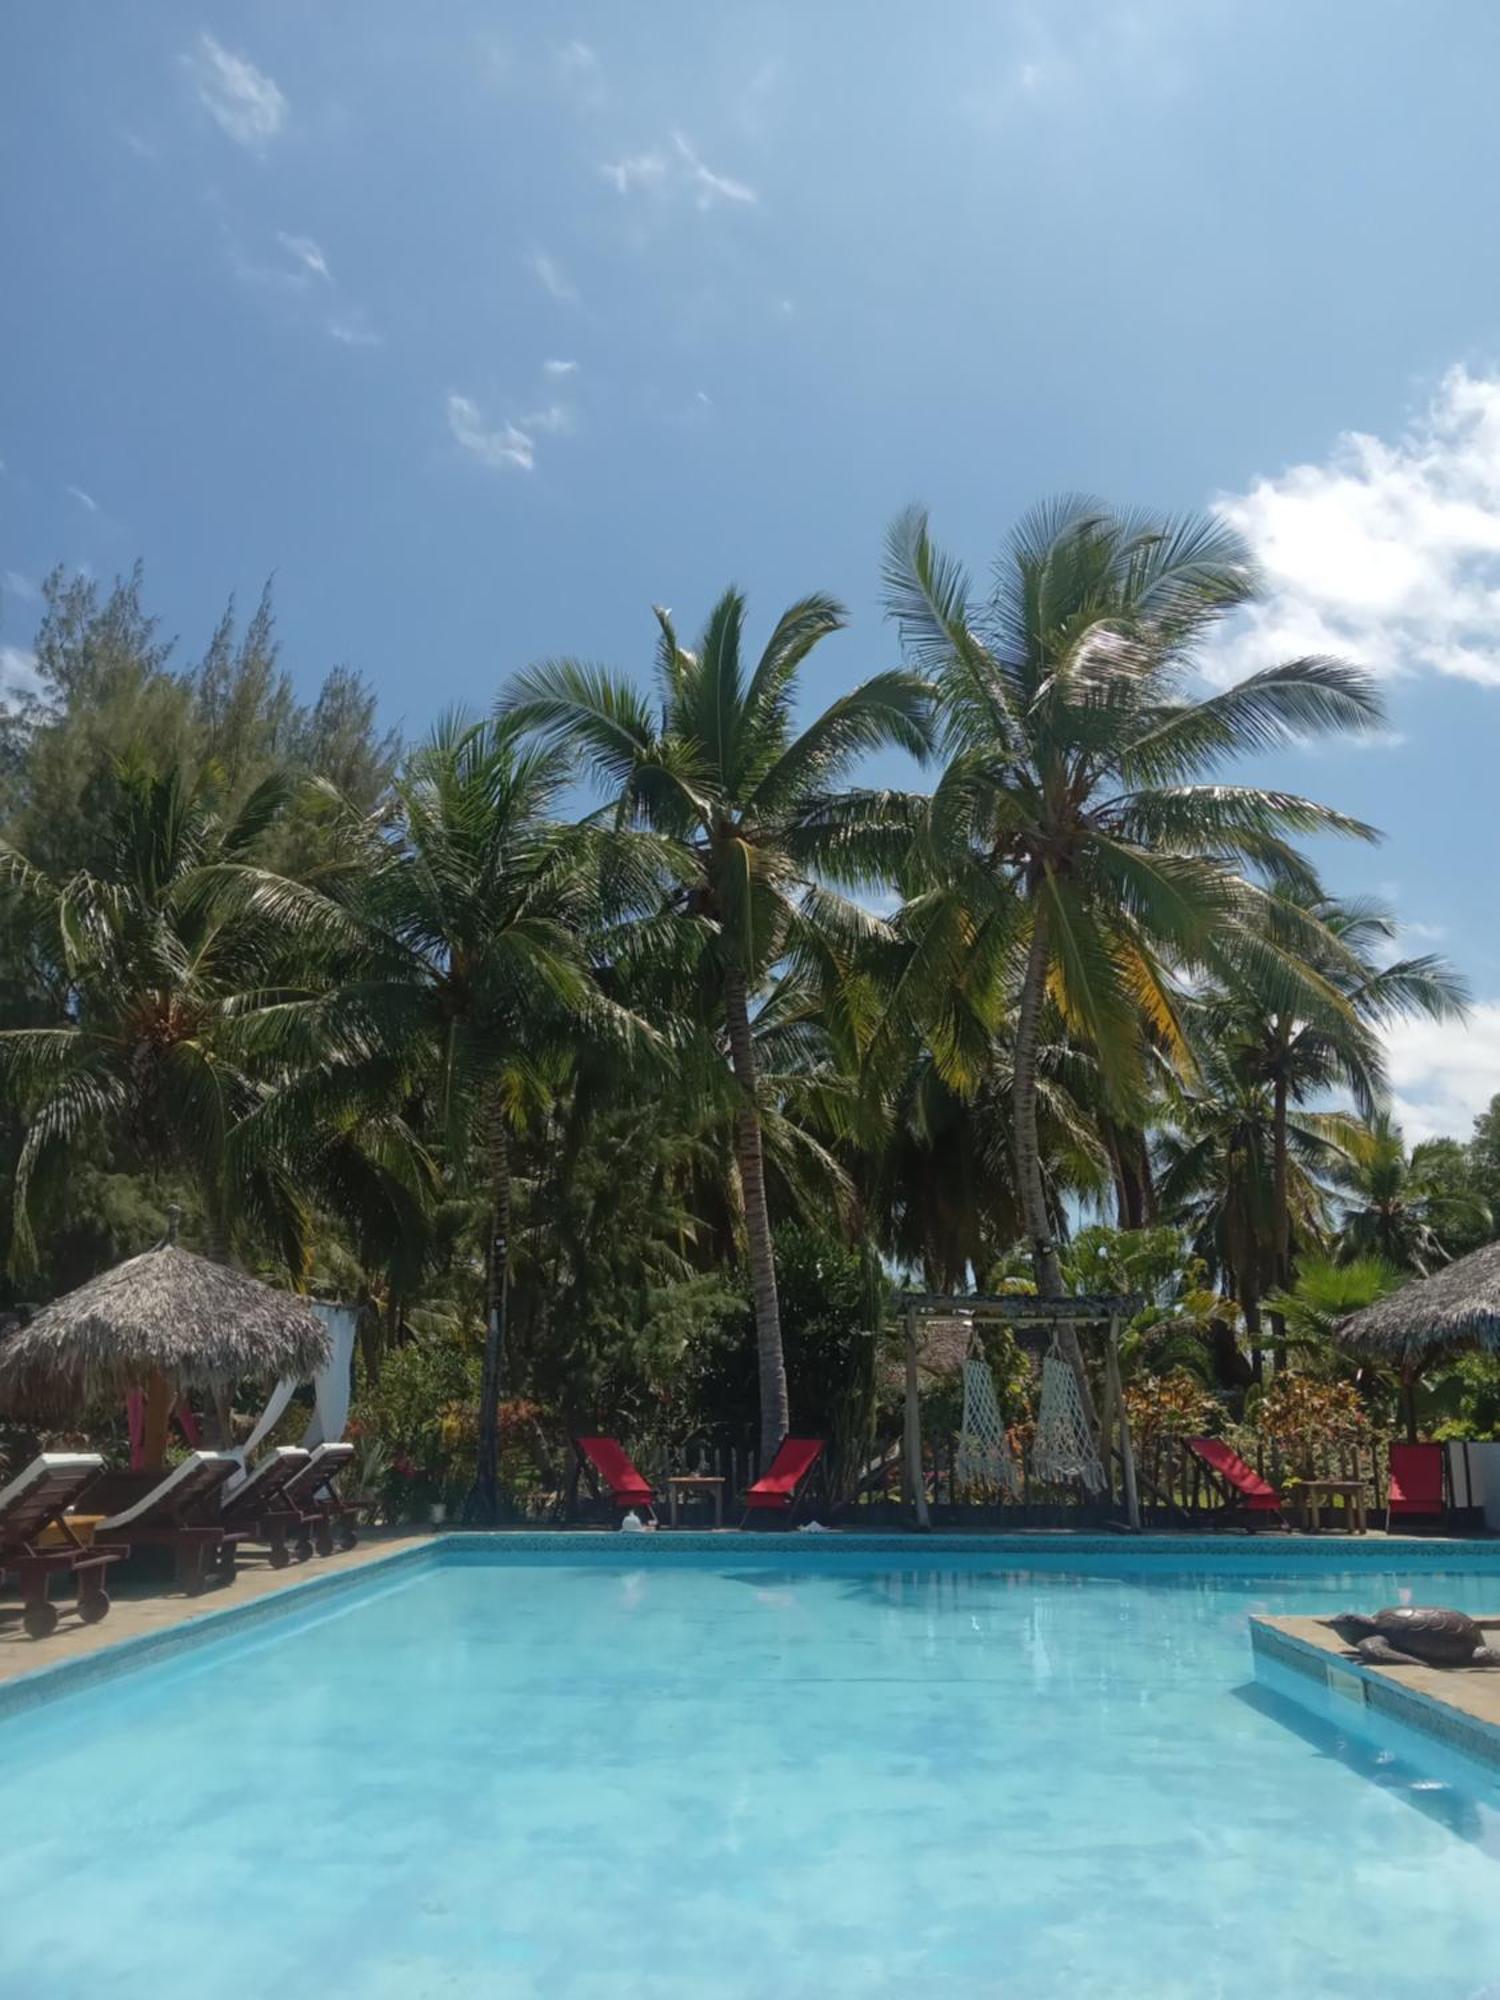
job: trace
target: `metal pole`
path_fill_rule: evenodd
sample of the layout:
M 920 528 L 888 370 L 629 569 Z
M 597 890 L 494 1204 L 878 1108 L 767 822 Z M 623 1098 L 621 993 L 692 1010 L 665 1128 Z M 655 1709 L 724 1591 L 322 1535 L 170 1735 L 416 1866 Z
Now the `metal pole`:
M 1131 1530 L 1138 1532 L 1141 1526 L 1135 1464 L 1118 1358 L 1118 1318 L 1112 1317 L 1109 1324 L 1106 1365 L 1111 1394 L 1118 1412 L 1122 1466 L 1125 1494 L 1127 1521 Z
M 909 1308 L 905 1317 L 905 1440 L 907 1475 L 918 1526 L 924 1530 L 930 1529 L 930 1517 L 927 1500 L 923 1464 L 919 1397 L 917 1316 L 915 1310 Z

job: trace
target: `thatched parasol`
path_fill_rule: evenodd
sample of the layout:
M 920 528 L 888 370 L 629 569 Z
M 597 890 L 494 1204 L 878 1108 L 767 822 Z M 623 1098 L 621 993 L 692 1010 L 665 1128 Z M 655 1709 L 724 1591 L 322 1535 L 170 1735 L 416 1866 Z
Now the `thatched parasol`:
M 175 1397 L 192 1388 L 221 1392 L 242 1378 L 305 1380 L 329 1362 L 330 1340 L 326 1326 L 304 1301 L 238 1271 L 194 1254 L 169 1241 L 114 1268 L 40 1310 L 26 1327 L 0 1342 L 0 1406 L 46 1415 L 114 1401 L 135 1388 L 148 1393 L 148 1456 L 155 1456 L 157 1428 L 164 1443 L 166 1418 Z
M 1500 1349 L 1500 1242 L 1485 1246 L 1441 1268 L 1434 1275 L 1413 1282 L 1340 1321 L 1334 1333 L 1339 1345 L 1356 1357 L 1396 1366 L 1409 1375 L 1430 1361 L 1467 1348 Z

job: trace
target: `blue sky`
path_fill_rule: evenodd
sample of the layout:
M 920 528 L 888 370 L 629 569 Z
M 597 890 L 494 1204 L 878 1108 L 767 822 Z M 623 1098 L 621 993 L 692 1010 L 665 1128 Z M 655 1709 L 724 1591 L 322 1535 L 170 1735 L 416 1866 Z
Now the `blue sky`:
M 808 587 L 841 594 L 854 626 L 819 655 L 810 701 L 891 660 L 877 589 L 882 529 L 913 498 L 978 571 L 1027 503 L 1066 488 L 1163 508 L 1222 505 L 1253 540 L 1269 575 L 1268 602 L 1214 664 L 1221 673 L 1315 647 L 1363 659 L 1386 678 L 1392 729 L 1377 745 L 1288 753 L 1268 774 L 1380 823 L 1386 845 L 1327 857 L 1338 885 L 1390 895 L 1408 925 L 1406 948 L 1449 950 L 1480 1001 L 1468 1035 L 1410 1027 L 1392 1035 L 1392 1074 L 1410 1134 L 1459 1129 L 1500 1083 L 1500 945 L 1491 923 L 1499 849 L 1491 809 L 1500 700 L 1500 261 L 1492 255 L 1500 12 L 1441 0 L 1201 0 L 1117 5 L 671 4 L 553 8 L 384 0 L 138 7 L 15 0 L 0 23 L 0 684 L 25 676 L 37 578 L 58 560 L 108 575 L 143 556 L 151 602 L 195 650 L 231 589 L 247 601 L 273 571 L 287 666 L 307 685 L 341 659 L 361 667 L 409 734 L 447 704 L 486 705 L 509 670 L 553 651 L 646 665 L 654 600 L 692 627 L 728 580 L 744 585 L 761 620 Z

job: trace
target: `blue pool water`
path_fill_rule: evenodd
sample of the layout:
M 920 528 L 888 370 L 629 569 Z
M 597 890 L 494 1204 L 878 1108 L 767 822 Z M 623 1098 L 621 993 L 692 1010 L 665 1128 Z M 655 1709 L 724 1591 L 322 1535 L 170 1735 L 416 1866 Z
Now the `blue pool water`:
M 1014 2000 L 1465 2000 L 1500 1995 L 1500 1798 L 1485 1777 L 1385 1755 L 1252 1683 L 1246 1614 L 1392 1602 L 1409 1581 L 1422 1599 L 1496 1610 L 1500 1570 L 1400 1579 L 1366 1563 L 1342 1577 L 1220 1563 L 1192 1575 L 1127 1558 L 911 1557 L 760 1548 L 669 1560 L 506 1558 L 418 1566 L 307 1618 L 273 1624 L 0 1721 L 0 1993 L 8 2000 L 246 2000 L 311 1993 L 323 2000 L 622 2000 L 828 2000 L 828 1996 L 1003 1996 Z

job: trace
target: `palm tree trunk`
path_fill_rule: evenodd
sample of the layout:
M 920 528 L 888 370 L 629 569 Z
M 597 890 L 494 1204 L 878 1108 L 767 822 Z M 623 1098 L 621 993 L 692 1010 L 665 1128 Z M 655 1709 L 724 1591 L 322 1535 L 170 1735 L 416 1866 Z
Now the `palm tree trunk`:
M 1284 1071 L 1278 1068 L 1273 1087 L 1273 1283 L 1279 1291 L 1288 1288 L 1291 1282 L 1290 1251 L 1288 1140 L 1288 1085 Z M 1284 1315 L 1273 1310 L 1271 1316 L 1276 1373 L 1281 1373 L 1287 1365 L 1286 1329 Z
M 510 1153 L 503 1115 L 498 1106 L 494 1109 L 491 1142 L 491 1227 L 486 1259 L 486 1336 L 483 1363 L 476 1472 L 466 1511 L 469 1517 L 492 1525 L 500 1516 L 499 1472 L 500 1408 L 505 1343 L 512 1197 Z
M 1063 1298 L 1065 1290 L 1053 1235 L 1042 1171 L 1037 1119 L 1037 1060 L 1040 1019 L 1048 969 L 1048 950 L 1044 913 L 1033 904 L 1033 930 L 1015 1024 L 1013 1099 L 1013 1144 L 1017 1182 L 1029 1242 L 1037 1294 L 1043 1298 Z M 1055 1328 L 1059 1348 L 1075 1373 L 1085 1414 L 1091 1423 L 1096 1422 L 1091 1391 L 1075 1326 L 1064 1321 Z
M 725 972 L 724 994 L 732 1067 L 743 1098 L 736 1115 L 736 1151 L 745 1212 L 747 1246 L 756 1324 L 759 1377 L 761 1467 L 764 1471 L 791 1426 L 772 1241 L 766 1193 L 758 1089 L 758 1072 L 750 1021 L 746 981 L 737 967 Z

